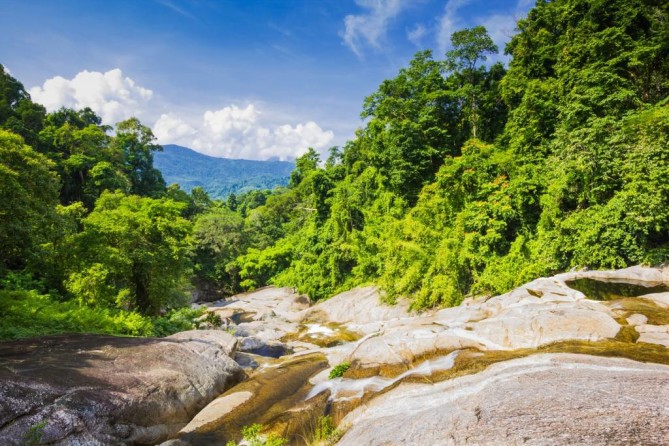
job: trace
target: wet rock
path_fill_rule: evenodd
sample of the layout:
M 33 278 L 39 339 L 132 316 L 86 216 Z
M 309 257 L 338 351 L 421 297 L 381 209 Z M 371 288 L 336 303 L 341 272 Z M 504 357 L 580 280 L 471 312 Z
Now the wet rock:
M 669 390 L 669 366 L 640 363 L 625 359 L 566 354 L 545 354 L 499 363 L 480 373 L 435 384 L 402 384 L 353 411 L 342 422 L 351 426 L 338 445 L 352 445 L 467 444 L 486 445 L 513 444 L 547 445 L 554 444 L 664 444 L 669 436 L 669 412 L 665 411 Z
M 244 378 L 243 370 L 229 357 L 235 350 L 236 340 L 227 333 L 219 331 L 183 332 L 163 339 L 146 339 L 88 335 L 57 336 L 0 344 L 0 437 L 6 445 L 23 444 L 27 436 L 51 444 L 99 444 L 122 443 L 151 444 L 164 440 L 183 426 L 204 406 L 222 392 Z
M 229 390 L 205 407 L 187 426 L 183 427 L 174 440 L 179 443 L 170 442 L 166 444 L 194 445 L 226 444 L 230 439 L 239 440 L 242 427 L 255 423 L 266 425 L 274 421 L 288 410 L 294 411 L 295 406 L 301 405 L 310 389 L 309 378 L 327 367 L 327 362 L 322 354 L 311 354 L 288 359 L 258 370 L 246 381 Z

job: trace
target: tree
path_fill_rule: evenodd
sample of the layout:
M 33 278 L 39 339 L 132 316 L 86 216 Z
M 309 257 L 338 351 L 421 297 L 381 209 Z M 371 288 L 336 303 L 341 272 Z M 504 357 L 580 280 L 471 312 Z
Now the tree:
M 36 247 L 41 243 L 48 241 L 56 223 L 56 215 L 55 208 L 58 202 L 58 179 L 53 169 L 54 165 L 45 157 L 26 145 L 21 137 L 5 130 L 0 130 L 0 199 L 0 256 L 1 262 L 0 267 L 17 268 L 24 266 L 30 257 L 34 255 Z
M 124 153 L 124 172 L 129 179 L 131 184 L 130 193 L 150 197 L 158 197 L 164 193 L 166 185 L 160 171 L 153 167 L 153 152 L 162 150 L 161 146 L 154 143 L 155 137 L 149 128 L 141 124 L 137 118 L 131 118 L 116 125 L 116 136 L 113 141 L 112 146 Z
M 291 174 L 289 183 L 291 187 L 295 187 L 299 185 L 303 179 L 307 176 L 309 172 L 313 171 L 317 168 L 320 161 L 320 156 L 313 148 L 309 148 L 305 154 L 296 159 L 296 167 Z
M 198 289 L 203 292 L 209 292 L 216 297 L 223 295 L 229 295 L 239 291 L 238 279 L 230 264 L 248 248 L 248 237 L 245 230 L 243 217 L 226 207 L 218 207 L 200 215 L 195 222 L 193 230 L 193 236 L 195 244 L 196 260 L 195 270 Z
M 43 122 L 46 112 L 45 108 L 41 105 L 32 102 L 29 95 L 22 84 L 7 73 L 4 67 L 0 63 L 0 127 L 22 136 L 27 144 L 35 149 L 39 149 L 39 141 L 38 134 L 43 127 Z
M 83 221 L 83 232 L 77 236 L 76 243 L 80 263 L 74 265 L 67 282 L 67 289 L 85 303 L 100 305 L 115 305 L 122 308 L 136 309 L 145 314 L 155 315 L 164 308 L 181 304 L 186 300 L 183 291 L 186 286 L 186 280 L 191 264 L 190 258 L 192 250 L 191 223 L 181 215 L 187 205 L 167 199 L 155 199 L 105 191 L 97 201 L 94 209 Z
M 486 54 L 496 54 L 499 50 L 488 34 L 486 28 L 481 25 L 473 28 L 460 30 L 452 34 L 451 39 L 453 49 L 447 52 L 446 64 L 449 71 L 458 71 L 466 80 L 465 85 L 461 87 L 461 93 L 466 99 L 466 110 L 471 127 L 472 137 L 476 138 L 480 119 L 480 110 L 479 97 L 481 93 L 481 80 L 486 70 L 478 70 L 476 65 L 479 61 L 483 62 L 487 60 Z

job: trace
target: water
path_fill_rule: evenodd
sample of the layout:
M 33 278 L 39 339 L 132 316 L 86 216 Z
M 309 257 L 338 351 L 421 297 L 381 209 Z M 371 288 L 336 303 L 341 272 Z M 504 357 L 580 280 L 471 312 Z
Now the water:
M 370 392 L 377 393 L 409 376 L 424 376 L 428 377 L 437 372 L 447 370 L 454 366 L 455 360 L 459 351 L 454 351 L 448 355 L 423 362 L 419 365 L 393 378 L 386 378 L 377 376 L 360 379 L 354 379 L 338 378 L 319 383 L 310 391 L 305 400 L 307 400 L 327 390 L 331 391 L 330 398 L 331 401 L 338 401 L 356 399 L 362 398 L 366 392 Z
M 609 281 L 584 278 L 565 282 L 571 288 L 582 292 L 587 298 L 600 301 L 607 301 L 630 297 L 637 297 L 648 294 L 665 292 L 669 292 L 669 288 L 666 284 L 648 283 L 643 284 L 637 283 L 618 281 Z
M 283 356 L 288 355 L 293 353 L 292 349 L 280 344 L 265 344 L 261 346 L 253 349 L 248 350 L 245 352 L 255 354 L 261 356 L 275 358 L 279 358 Z

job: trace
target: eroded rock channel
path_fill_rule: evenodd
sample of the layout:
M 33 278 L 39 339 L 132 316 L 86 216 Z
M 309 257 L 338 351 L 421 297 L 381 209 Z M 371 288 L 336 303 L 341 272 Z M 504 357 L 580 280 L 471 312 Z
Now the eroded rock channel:
M 45 444 L 97 444 L 120 443 L 180 445 L 223 444 L 240 441 L 242 427 L 257 423 L 292 444 L 316 444 L 314 433 L 321 417 L 328 414 L 339 427 L 338 445 L 441 444 L 666 444 L 669 437 L 669 303 L 668 270 L 636 267 L 618 271 L 569 273 L 533 281 L 506 294 L 488 299 L 470 299 L 458 307 L 412 314 L 404 302 L 392 307 L 381 305 L 376 288 L 355 289 L 313 306 L 290 289 L 268 288 L 207 305 L 225 322 L 219 330 L 190 332 L 159 340 L 87 337 L 88 341 L 66 338 L 22 342 L 0 347 L 2 382 L 0 436 L 16 439 L 33 426 L 43 424 Z M 598 293 L 606 293 L 607 282 L 633 284 L 633 292 L 621 293 L 619 284 L 605 299 L 578 291 L 574 281 L 597 287 Z M 331 371 L 338 365 L 343 376 L 330 378 Z

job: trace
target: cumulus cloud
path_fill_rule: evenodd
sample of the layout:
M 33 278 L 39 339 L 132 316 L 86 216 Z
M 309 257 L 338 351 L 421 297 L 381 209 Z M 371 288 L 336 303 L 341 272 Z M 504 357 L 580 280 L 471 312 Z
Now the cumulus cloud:
M 250 104 L 243 108 L 233 105 L 214 111 L 209 110 L 204 113 L 200 122 L 196 125 L 192 125 L 186 121 L 173 115 L 162 115 L 152 129 L 160 144 L 174 143 L 183 145 L 212 156 L 232 158 L 259 159 L 278 158 L 284 160 L 294 158 L 301 155 L 310 147 L 322 152 L 327 148 L 334 136 L 332 131 L 322 129 L 319 125 L 312 121 L 295 124 L 272 125 L 263 121 L 261 112 L 255 104 Z
M 51 112 L 63 107 L 78 109 L 89 107 L 99 115 L 105 124 L 112 124 L 132 116 L 140 115 L 146 104 L 154 96 L 152 91 L 138 85 L 129 77 L 125 77 L 120 69 L 116 68 L 104 73 L 93 71 L 83 71 L 79 73 L 72 79 L 66 79 L 60 76 L 54 77 L 45 81 L 43 85 L 31 88 L 29 92 L 33 100 L 42 104 Z
M 367 10 L 367 12 L 359 15 L 347 15 L 344 20 L 345 27 L 341 34 L 343 41 L 354 53 L 360 57 L 363 55 L 363 46 L 366 44 L 378 49 L 384 37 L 391 22 L 409 3 L 405 0 L 356 0 L 357 5 Z
M 175 142 L 183 140 L 185 138 L 193 137 L 196 133 L 196 129 L 185 121 L 172 114 L 162 114 L 153 127 L 152 131 L 159 142 Z

